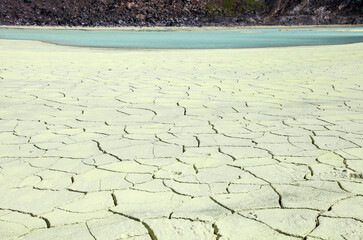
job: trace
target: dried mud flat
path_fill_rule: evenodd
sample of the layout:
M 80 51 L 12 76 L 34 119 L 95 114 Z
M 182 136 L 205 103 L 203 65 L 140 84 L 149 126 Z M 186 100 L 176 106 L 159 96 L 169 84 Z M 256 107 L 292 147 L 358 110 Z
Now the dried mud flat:
M 363 157 L 363 71 L 363 44 L 330 46 L 220 50 L 137 50 L 95 49 L 59 46 L 32 41 L 0 40 L 0 239 L 270 239 L 361 239 L 363 235 L 362 187 Z

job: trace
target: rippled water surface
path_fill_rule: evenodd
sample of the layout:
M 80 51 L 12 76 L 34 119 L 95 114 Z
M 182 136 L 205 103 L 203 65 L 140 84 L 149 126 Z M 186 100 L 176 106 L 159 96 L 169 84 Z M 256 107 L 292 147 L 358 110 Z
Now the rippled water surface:
M 0 38 L 7 39 L 40 40 L 42 41 L 64 45 L 99 47 L 138 48 L 160 48 L 183 49 L 216 48 L 246 48 L 296 46 L 317 45 L 330 45 L 363 42 L 363 27 L 348 28 L 267 28 L 247 29 L 235 30 L 214 30 L 192 31 L 134 31 L 112 30 L 79 30 L 57 29 L 36 29 L 0 28 Z

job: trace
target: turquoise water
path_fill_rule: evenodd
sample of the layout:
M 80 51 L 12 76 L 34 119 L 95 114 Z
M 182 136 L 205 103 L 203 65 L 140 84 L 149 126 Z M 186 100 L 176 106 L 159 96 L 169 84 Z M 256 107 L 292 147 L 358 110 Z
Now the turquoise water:
M 352 43 L 363 42 L 363 27 L 354 28 L 349 27 L 345 28 L 286 28 L 280 29 L 276 28 L 262 29 L 223 30 L 203 31 L 132 31 L 110 30 L 74 30 L 28 29 L 22 29 L 0 28 L 0 38 L 9 39 L 38 40 L 64 45 L 100 47 L 135 48 L 154 48 L 189 49 L 212 48 L 248 48 L 271 47 L 294 46 L 346 44 Z

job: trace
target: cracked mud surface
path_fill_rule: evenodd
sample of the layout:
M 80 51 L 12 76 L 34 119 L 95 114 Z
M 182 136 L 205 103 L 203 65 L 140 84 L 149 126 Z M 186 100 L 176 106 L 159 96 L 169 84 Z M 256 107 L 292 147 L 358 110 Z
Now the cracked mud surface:
M 242 239 L 361 239 L 363 235 L 363 160 L 363 71 L 363 44 L 332 46 L 228 50 L 136 50 L 107 50 L 57 46 L 38 42 L 0 40 L 0 239 Z

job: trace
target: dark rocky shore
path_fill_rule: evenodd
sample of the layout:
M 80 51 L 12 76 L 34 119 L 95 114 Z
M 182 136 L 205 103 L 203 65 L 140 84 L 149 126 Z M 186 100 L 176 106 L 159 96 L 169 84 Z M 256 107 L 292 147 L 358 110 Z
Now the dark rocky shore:
M 68 26 L 220 26 L 253 25 L 309 25 L 332 24 L 363 24 L 363 0 L 81 0 L 0 0 L 0 25 L 27 25 Z

